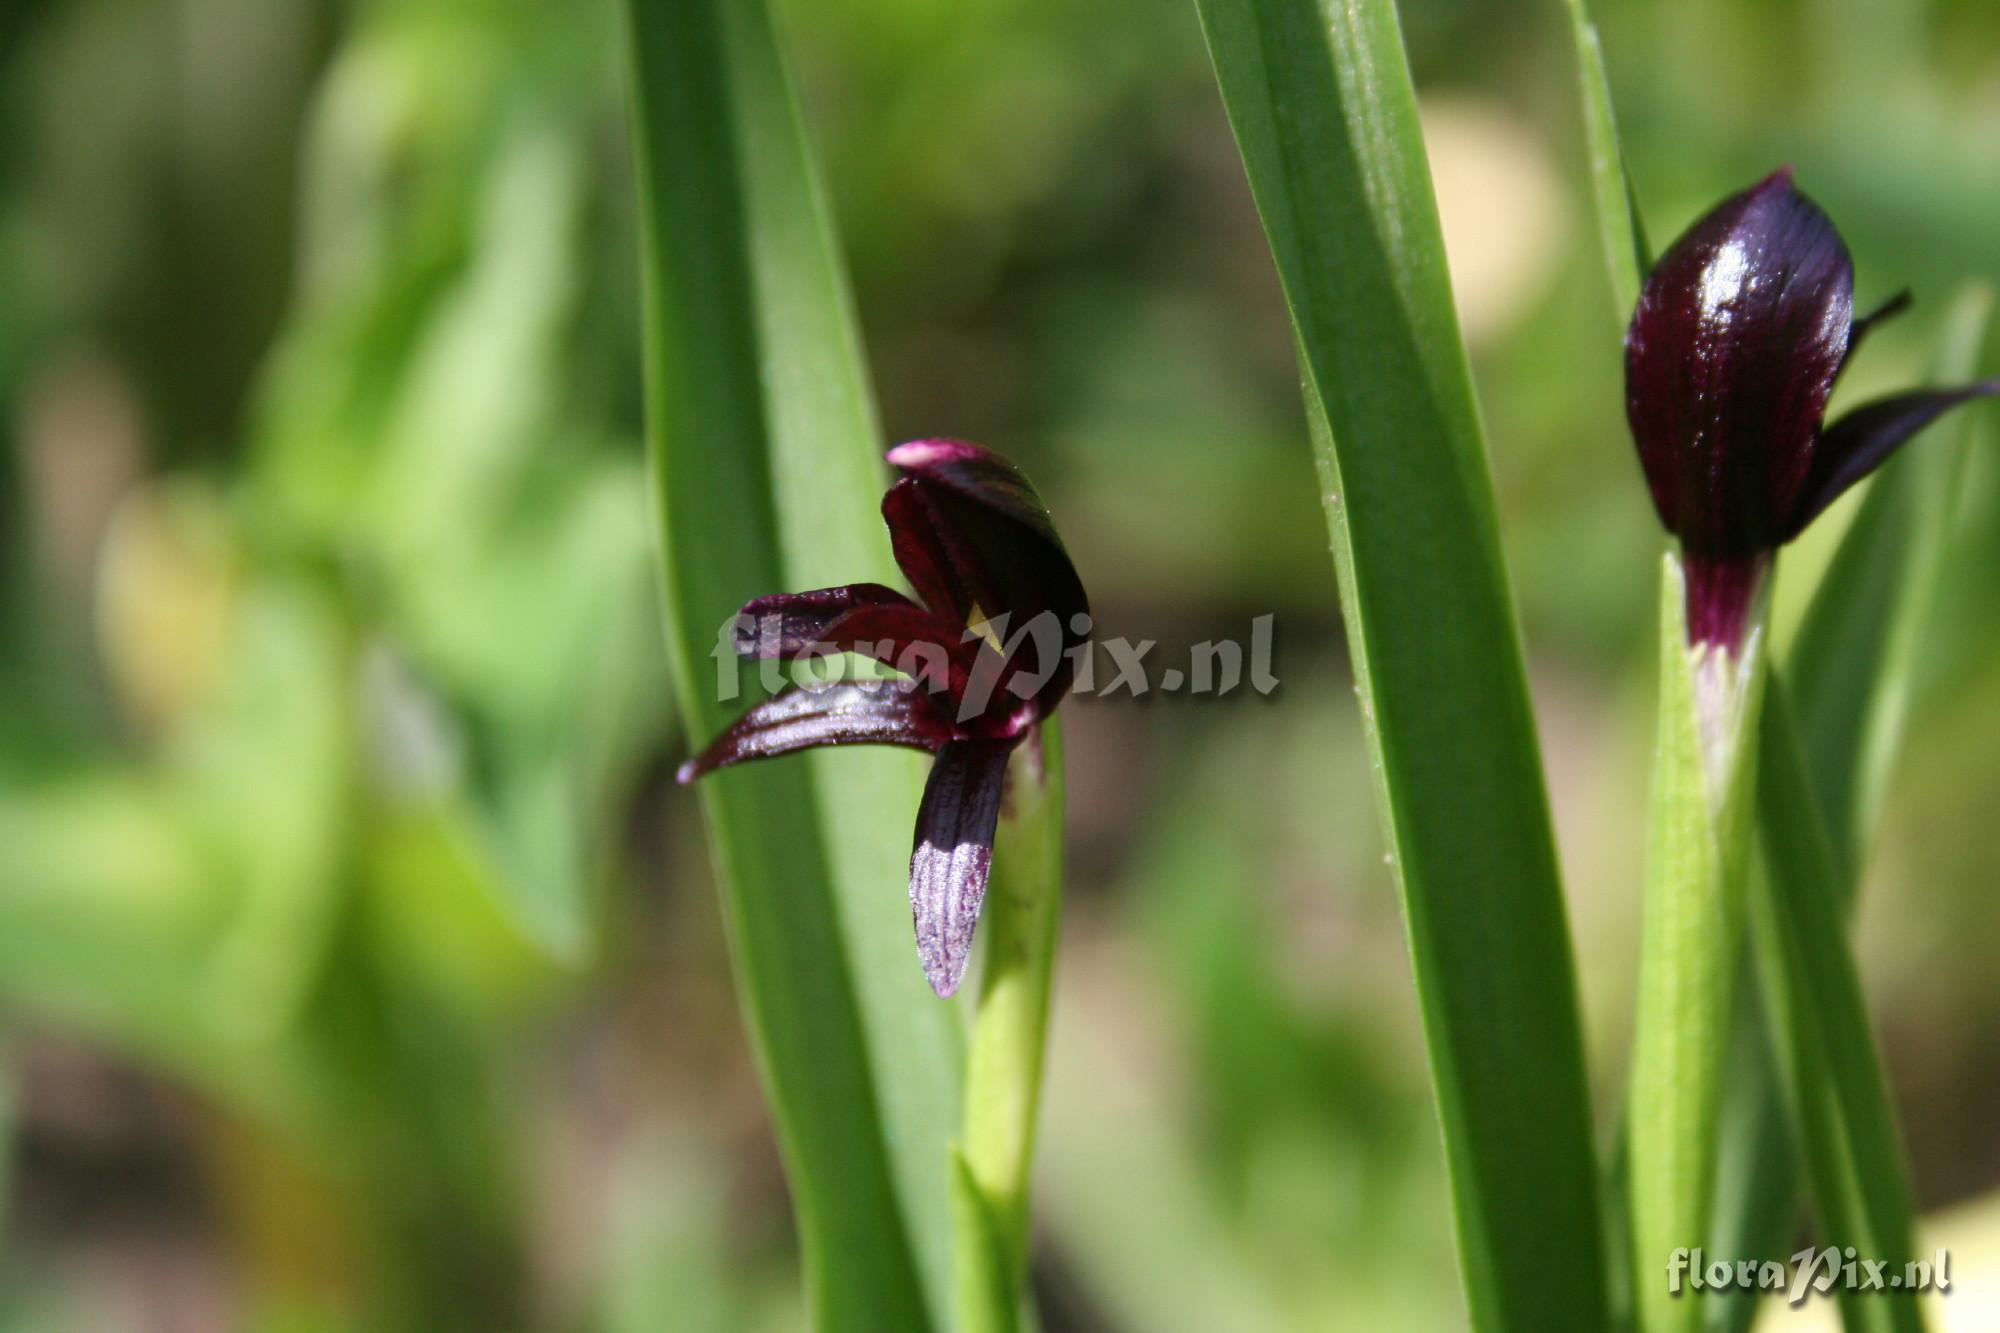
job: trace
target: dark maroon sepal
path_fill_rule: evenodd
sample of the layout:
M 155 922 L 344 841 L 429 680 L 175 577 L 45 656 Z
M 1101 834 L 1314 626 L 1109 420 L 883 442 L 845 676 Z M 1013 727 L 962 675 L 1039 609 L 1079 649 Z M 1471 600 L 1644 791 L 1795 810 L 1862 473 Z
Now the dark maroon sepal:
M 952 713 L 966 694 L 981 654 L 982 641 L 959 625 L 880 585 L 860 584 L 800 594 L 783 594 L 754 599 L 740 611 L 734 630 L 734 651 L 747 658 L 794 660 L 824 652 L 853 652 L 895 669 L 939 696 L 939 709 Z
M 920 613 L 922 609 L 901 593 L 880 584 L 864 583 L 793 593 L 760 596 L 745 604 L 738 614 L 732 644 L 738 655 L 754 659 L 766 658 L 791 659 L 829 642 L 833 627 L 856 610 L 875 608 L 905 609 Z
M 1784 539 L 1795 536 L 1848 489 L 1874 472 L 1899 448 L 1948 410 L 1978 398 L 2000 395 L 2000 378 L 1952 390 L 1922 390 L 1888 397 L 1860 406 L 1827 427 L 1820 437 L 1806 482 Z
M 1646 283 L 1626 337 L 1627 414 L 1660 520 L 1692 556 L 1729 557 L 1772 549 L 1785 539 L 1807 476 L 1822 414 L 1851 342 L 1853 273 L 1847 249 L 1825 213 L 1793 187 L 1788 168 L 1728 200 L 1692 226 L 1662 257 Z
M 1852 259 L 1832 223 L 1782 169 L 1706 214 L 1672 245 L 1646 280 L 1626 336 L 1627 416 L 1661 523 L 1680 541 L 1687 569 L 1687 620 L 1690 642 L 1739 648 L 1772 554 L 1942 412 L 1974 398 L 2000 393 L 2000 381 L 1879 399 L 1826 426 L 1823 414 L 1838 377 L 1868 332 L 1910 305 L 1905 291 L 1860 318 L 1854 317 Z
M 942 998 L 954 994 L 963 978 L 987 887 L 1007 765 L 1014 745 L 1010 741 L 950 741 L 939 750 L 919 809 L 910 872 L 910 898 L 918 955 L 933 991 Z
M 928 694 L 904 681 L 878 680 L 788 689 L 752 707 L 721 733 L 702 754 L 682 765 L 675 778 L 684 785 L 714 770 L 747 761 L 770 758 L 820 746 L 886 744 L 937 752 L 955 732 Z
M 905 473 L 884 499 L 883 510 L 898 563 L 922 600 L 934 611 L 967 620 L 989 618 L 1010 648 L 998 682 L 1001 687 L 1024 674 L 1034 681 L 1032 717 L 1046 716 L 1072 681 L 1068 652 L 1087 638 L 1088 599 L 1077 574 L 1034 487 L 1013 464 L 978 445 L 956 440 L 929 439 L 909 442 L 888 451 L 888 461 Z M 1005 712 L 1021 703 L 1005 689 L 995 689 L 992 709 Z

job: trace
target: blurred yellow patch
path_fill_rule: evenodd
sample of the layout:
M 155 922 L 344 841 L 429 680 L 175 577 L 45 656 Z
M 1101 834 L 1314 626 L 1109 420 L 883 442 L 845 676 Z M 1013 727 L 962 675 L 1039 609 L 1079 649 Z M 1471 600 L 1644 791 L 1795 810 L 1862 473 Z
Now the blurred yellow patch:
M 183 715 L 211 688 L 225 659 L 230 617 L 238 586 L 237 560 L 226 516 L 218 499 L 204 486 L 187 480 L 142 485 L 121 502 L 107 528 L 100 557 L 96 604 L 97 632 L 106 676 L 127 716 L 147 732 L 158 732 Z
M 1424 97 L 1420 111 L 1462 333 L 1474 345 L 1494 337 L 1522 318 L 1553 276 L 1568 223 L 1561 206 L 1560 184 L 1545 144 L 1497 103 L 1458 96 Z

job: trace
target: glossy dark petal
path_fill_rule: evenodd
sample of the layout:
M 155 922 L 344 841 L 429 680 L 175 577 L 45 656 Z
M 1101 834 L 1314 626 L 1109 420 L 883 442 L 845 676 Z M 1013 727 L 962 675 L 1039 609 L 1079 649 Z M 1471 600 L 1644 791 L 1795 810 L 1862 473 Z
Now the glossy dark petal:
M 817 652 L 852 652 L 887 665 L 919 681 L 927 690 L 950 697 L 939 706 L 949 714 L 965 696 L 980 653 L 981 640 L 968 635 L 963 625 L 947 620 L 880 585 L 858 585 L 853 589 L 829 589 L 821 592 L 756 599 L 738 615 L 735 649 L 745 657 L 796 660 Z M 861 598 L 841 599 L 826 595 L 873 589 Z
M 1003 597 L 1002 586 L 989 565 L 990 553 L 976 548 L 962 529 L 959 514 L 944 502 L 946 494 L 919 478 L 906 476 L 898 480 L 885 495 L 881 508 L 891 535 L 893 555 L 922 602 L 938 613 L 966 622 L 977 609 L 988 610 Z
M 819 644 L 828 643 L 828 632 L 835 623 L 859 608 L 887 607 L 920 610 L 904 594 L 880 584 L 863 583 L 797 593 L 763 596 L 746 603 L 737 616 L 733 646 L 738 655 L 754 659 L 774 658 L 792 659 Z
M 1626 338 L 1627 415 L 1660 519 L 1691 554 L 1724 558 L 1770 549 L 1783 540 L 1808 474 L 1819 421 L 1849 345 L 1852 321 L 1852 266 L 1846 247 L 1825 214 L 1793 186 L 1787 169 L 1722 203 L 1674 243 L 1648 278 Z
M 1870 474 L 1901 446 L 1947 410 L 1980 397 L 2000 395 L 2000 378 L 1957 389 L 1918 391 L 1889 397 L 1860 406 L 1823 430 L 1812 464 L 1812 468 L 1784 537 L 1788 539 L 1798 533 L 1849 488 Z
M 1012 464 L 980 446 L 952 440 L 920 440 L 891 449 L 888 460 L 906 473 L 885 498 L 884 510 L 899 564 L 927 605 L 965 620 L 1006 617 L 1010 625 L 1007 676 L 1026 673 L 1040 685 L 1033 698 L 1037 716 L 1051 710 L 1070 685 L 1069 650 L 1085 641 L 1089 605 L 1082 584 L 1034 488 Z M 1049 629 L 1047 634 L 1021 632 L 1033 625 Z
M 790 688 L 752 707 L 720 734 L 702 754 L 682 765 L 675 778 L 684 785 L 709 772 L 738 763 L 779 756 L 814 747 L 862 744 L 888 744 L 937 752 L 955 732 L 927 694 L 899 681 L 858 681 L 811 688 Z
M 971 551 L 955 539 L 946 519 L 937 512 L 921 483 L 908 476 L 897 481 L 885 495 L 880 508 L 891 536 L 893 557 L 923 604 L 938 613 L 964 620 L 974 599 L 974 591 L 965 581 L 979 574 Z
M 1002 741 L 953 741 L 940 748 L 919 809 L 910 873 L 910 897 L 919 958 L 932 988 L 939 997 L 951 996 L 961 983 L 970 955 L 972 939 L 986 891 L 1008 757 L 1013 744 Z
M 926 439 L 907 442 L 888 451 L 887 460 L 905 473 L 962 496 L 1036 534 L 1042 541 L 1060 548 L 1060 542 L 1047 509 L 1027 477 L 1008 460 L 990 450 L 970 442 L 946 439 Z

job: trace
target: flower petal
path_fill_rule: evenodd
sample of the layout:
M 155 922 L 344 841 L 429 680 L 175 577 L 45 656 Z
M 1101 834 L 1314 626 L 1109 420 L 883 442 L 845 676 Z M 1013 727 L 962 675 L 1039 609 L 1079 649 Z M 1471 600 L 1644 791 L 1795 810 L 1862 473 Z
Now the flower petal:
M 796 593 L 758 597 L 745 604 L 737 616 L 732 645 L 739 656 L 754 659 L 775 658 L 790 659 L 827 640 L 828 630 L 837 620 L 862 607 L 890 607 L 919 609 L 902 593 L 880 584 L 862 583 Z
M 852 652 L 890 666 L 955 701 L 963 698 L 982 645 L 977 636 L 969 636 L 962 624 L 945 619 L 881 585 L 863 584 L 799 594 L 783 594 L 754 599 L 739 613 L 735 628 L 734 651 L 747 658 L 797 661 L 816 652 Z
M 979 445 L 964 441 L 938 438 L 906 442 L 888 451 L 887 461 L 907 473 L 961 495 L 1037 533 L 1046 543 L 1060 548 L 1060 542 L 1047 509 L 1027 477 L 1006 458 Z
M 910 896 L 919 957 L 934 992 L 941 997 L 953 995 L 963 978 L 987 885 L 1011 741 L 960 740 L 941 746 L 920 806 L 910 872 Z
M 1662 523 L 1692 552 L 1707 556 L 1741 555 L 1778 545 L 1805 484 L 1819 421 L 1849 345 L 1852 320 L 1852 265 L 1847 249 L 1825 213 L 1793 187 L 1788 168 L 1726 201 L 1691 227 L 1666 253 L 1648 278 L 1626 337 L 1627 414 Z
M 1948 409 L 1978 398 L 2000 395 L 2000 378 L 1956 389 L 1917 391 L 1877 400 L 1856 408 L 1824 429 L 1813 458 L 1811 470 L 1784 538 L 1795 536 L 1842 494 L 1881 465 L 1892 453 Z
M 915 478 L 904 477 L 891 486 L 881 505 L 897 564 L 923 603 L 938 614 L 966 618 L 980 593 L 987 590 L 980 584 L 983 574 L 978 559 L 956 532 L 950 518 L 938 510 L 933 493 Z
M 714 770 L 742 762 L 779 756 L 814 747 L 860 744 L 891 744 L 935 752 L 951 738 L 954 730 L 925 693 L 901 681 L 854 681 L 783 691 L 749 709 L 714 740 L 702 754 L 682 765 L 675 778 L 684 785 Z
M 883 507 L 899 565 L 928 606 L 963 621 L 1006 617 L 1013 643 L 1001 683 L 1025 672 L 1036 682 L 1031 717 L 1044 716 L 1068 689 L 1072 675 L 1068 652 L 1087 638 L 1088 600 L 1078 576 L 1037 493 L 1023 474 L 1005 459 L 980 446 L 961 441 L 934 439 L 909 442 L 889 451 L 888 460 L 906 473 L 885 498 Z M 1018 698 L 996 690 L 993 710 L 1019 705 Z

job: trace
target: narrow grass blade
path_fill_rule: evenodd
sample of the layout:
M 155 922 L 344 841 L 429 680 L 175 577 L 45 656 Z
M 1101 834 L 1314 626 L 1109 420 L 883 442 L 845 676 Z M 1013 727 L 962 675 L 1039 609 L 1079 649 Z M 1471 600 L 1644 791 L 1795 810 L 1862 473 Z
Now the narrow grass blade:
M 1846 933 L 1841 877 L 1811 790 L 1797 728 L 1782 687 L 1774 679 L 1767 705 L 1757 797 L 1764 869 L 1753 895 L 1754 947 L 1778 1062 L 1785 1072 L 1794 1122 L 1813 1187 L 1821 1246 L 1853 1247 L 1858 1256 L 1888 1262 L 1890 1272 L 1901 1273 L 1914 1251 L 1909 1187 L 1896 1128 Z M 1882 1289 L 1840 1301 L 1845 1327 L 1913 1333 L 1925 1327 L 1915 1291 Z
M 1614 301 L 1622 320 L 1636 305 L 1645 272 L 1650 268 L 1651 254 L 1631 179 L 1624 165 L 1601 44 L 1583 0 L 1565 0 L 1577 63 L 1584 131 L 1597 219 Z
M 1450 1173 L 1468 1304 L 1479 1329 L 1595 1329 L 1606 1322 L 1594 1173 L 1572 963 L 1542 777 L 1476 408 L 1453 307 L 1407 65 L 1392 5 L 1301 0 L 1200 0 L 1209 49 L 1293 319 L 1381 808 L 1403 903 Z
M 846 293 L 769 15 L 760 0 L 628 0 L 644 270 L 648 429 L 658 494 L 670 650 L 683 712 L 697 741 L 713 735 L 746 700 L 718 700 L 718 632 L 751 595 L 895 576 L 876 510 L 885 480 Z M 848 750 L 742 767 L 709 778 L 700 786 L 743 1000 L 793 1191 L 815 1324 L 821 1329 L 918 1329 L 945 1324 L 951 1284 L 949 1146 L 956 1127 L 964 1041 L 956 1010 L 930 996 L 912 949 L 905 891 L 911 827 L 920 794 L 922 759 L 888 750 Z
M 1815 594 L 1788 658 L 1788 677 L 1809 773 L 1835 860 L 1850 871 L 1841 897 L 1851 899 L 1854 879 L 1877 821 L 1886 782 L 1900 744 L 1918 657 L 1920 635 L 1933 603 L 1978 415 L 1970 412 L 1947 418 L 1906 447 L 1877 474 Z M 1977 286 L 1952 302 L 1933 354 L 1930 382 L 1947 384 L 1976 379 L 1994 305 L 1991 291 Z

